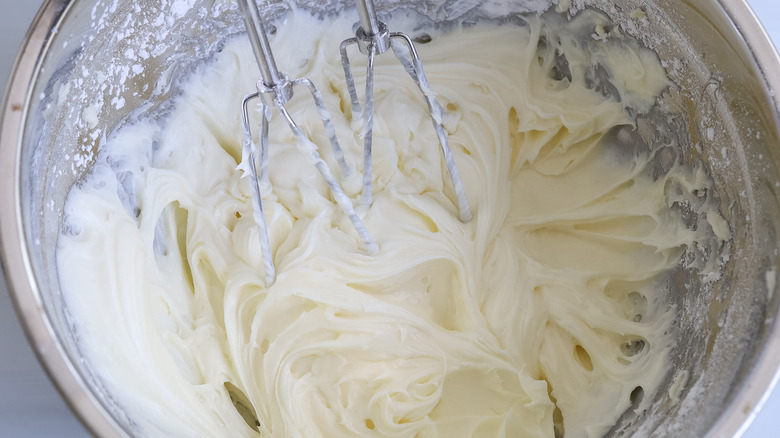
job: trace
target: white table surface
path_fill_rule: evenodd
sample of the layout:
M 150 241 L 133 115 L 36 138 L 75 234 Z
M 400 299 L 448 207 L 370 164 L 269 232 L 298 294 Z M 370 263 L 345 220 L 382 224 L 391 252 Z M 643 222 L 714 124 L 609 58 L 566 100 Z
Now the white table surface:
M 4 283 L 0 283 L 0 438 L 31 438 L 54 437 L 68 438 L 89 437 L 88 433 L 69 410 L 45 375 L 26 341 L 11 303 Z M 42 0 L 0 0 L 0 89 L 0 96 L 4 91 L 12 64 L 27 28 Z M 770 398 L 744 437 L 749 438 L 766 438 L 780 436 L 780 390 L 777 390 Z M 780 0 L 748 0 L 757 15 L 764 24 L 776 45 L 780 46 Z

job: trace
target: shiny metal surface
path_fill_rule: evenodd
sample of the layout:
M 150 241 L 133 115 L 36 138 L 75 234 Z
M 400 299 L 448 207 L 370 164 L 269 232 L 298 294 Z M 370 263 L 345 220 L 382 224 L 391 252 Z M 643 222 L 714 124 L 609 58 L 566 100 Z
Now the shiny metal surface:
M 42 361 L 66 398 L 95 434 L 102 436 L 121 436 L 119 423 L 127 424 L 123 418 L 118 421 L 110 419 L 104 406 L 111 403 L 87 388 L 84 366 L 74 359 L 72 346 L 62 330 L 62 322 L 53 307 L 56 297 L 39 270 L 42 260 L 34 261 L 30 255 L 41 249 L 25 220 L 31 218 L 29 198 L 20 182 L 24 170 L 20 166 L 30 121 L 30 108 L 35 106 L 36 86 L 41 77 L 52 73 L 38 71 L 48 55 L 58 49 L 50 44 L 54 35 L 49 30 L 60 24 L 63 16 L 77 17 L 76 5 L 61 1 L 49 1 L 36 19 L 23 51 L 24 55 L 15 70 L 4 107 L 0 145 L 0 228 L 2 234 L 2 261 L 19 313 Z M 780 60 L 744 2 L 728 2 L 724 0 L 713 6 L 713 2 L 695 1 L 670 3 L 662 1 L 655 2 L 661 7 L 682 9 L 677 24 L 690 24 L 694 28 L 703 21 L 715 29 L 712 45 L 726 44 L 723 50 L 707 52 L 716 61 L 731 63 L 721 70 L 725 73 L 720 85 L 727 92 L 734 83 L 758 84 L 765 94 L 753 93 L 758 89 L 745 86 L 746 100 L 753 103 L 747 114 L 760 120 L 764 143 L 769 145 L 761 158 L 773 169 L 778 168 L 778 96 L 770 91 L 780 89 Z M 776 294 L 766 307 L 765 321 L 759 321 L 750 339 L 742 340 L 747 345 L 731 351 L 742 355 L 746 362 L 730 375 L 736 384 L 720 398 L 722 404 L 699 415 L 677 418 L 676 421 L 708 421 L 713 418 L 720 418 L 711 429 L 709 423 L 703 426 L 710 436 L 740 436 L 762 402 L 767 389 L 776 383 L 778 366 L 780 362 L 780 329 L 775 321 L 777 309 Z M 736 111 L 722 102 L 714 102 L 715 111 Z M 737 137 L 741 137 L 739 125 L 724 127 Z M 742 172 L 757 160 L 744 153 L 745 162 Z M 697 22 L 697 15 L 706 19 Z

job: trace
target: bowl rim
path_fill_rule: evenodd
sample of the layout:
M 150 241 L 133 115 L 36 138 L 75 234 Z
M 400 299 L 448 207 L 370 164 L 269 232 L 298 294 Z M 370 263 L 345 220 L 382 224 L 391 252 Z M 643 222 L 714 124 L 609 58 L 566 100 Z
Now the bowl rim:
M 736 393 L 719 418 L 711 427 L 706 436 L 708 438 L 734 437 L 739 438 L 745 434 L 777 385 L 780 380 L 780 324 L 775 316 L 768 331 L 764 346 L 752 367 L 744 378 L 744 384 Z M 780 129 L 780 55 L 766 30 L 746 0 L 717 0 L 744 41 L 755 66 L 758 70 L 772 107 L 776 130 Z
M 10 74 L 0 116 L 0 207 L 0 271 L 3 275 L 10 297 L 29 343 L 48 377 L 71 410 L 93 436 L 110 437 L 122 437 L 127 436 L 121 427 L 105 409 L 92 392 L 83 378 L 73 365 L 54 332 L 50 319 L 45 310 L 31 264 L 25 240 L 22 218 L 20 175 L 20 160 L 23 134 L 32 93 L 40 68 L 59 25 L 76 0 L 45 0 L 32 22 L 24 38 Z
M 44 370 L 66 403 L 92 435 L 104 437 L 129 437 L 127 433 L 109 413 L 98 399 L 70 360 L 53 329 L 51 321 L 44 307 L 27 249 L 22 219 L 20 175 L 20 157 L 27 111 L 30 105 L 32 92 L 41 66 L 56 32 L 57 27 L 77 0 L 45 0 L 29 28 L 13 66 L 0 113 L 0 213 L 0 270 L 27 338 Z M 747 431 L 780 379 L 780 324 L 776 318 L 769 330 L 764 348 L 752 368 L 745 377 L 744 383 L 718 419 L 711 426 L 706 437 L 740 437 Z M 746 0 L 717 0 L 745 42 L 755 66 L 759 71 L 773 107 L 776 128 L 780 130 L 780 55 L 773 45 L 769 36 Z

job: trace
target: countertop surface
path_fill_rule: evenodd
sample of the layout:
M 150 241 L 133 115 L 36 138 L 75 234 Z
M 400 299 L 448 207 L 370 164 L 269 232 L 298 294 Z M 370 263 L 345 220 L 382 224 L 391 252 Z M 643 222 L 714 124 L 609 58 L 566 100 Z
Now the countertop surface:
M 52 437 L 69 438 L 90 436 L 64 403 L 42 370 L 24 336 L 4 283 L 0 281 L 0 438 L 22 437 L 27 438 Z M 13 62 L 26 31 L 42 0 L 0 0 L 0 65 L 0 96 L 4 91 Z M 744 438 L 764 438 L 780 436 L 780 389 L 772 395 L 747 432 Z M 780 46 L 780 2 L 776 0 L 748 0 L 750 4 L 774 41 L 776 46 Z

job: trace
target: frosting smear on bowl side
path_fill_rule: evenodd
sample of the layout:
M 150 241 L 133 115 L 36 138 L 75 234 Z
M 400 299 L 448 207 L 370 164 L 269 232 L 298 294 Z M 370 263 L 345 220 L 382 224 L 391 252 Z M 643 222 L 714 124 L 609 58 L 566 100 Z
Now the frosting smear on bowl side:
M 433 90 L 445 109 L 444 125 L 474 213 L 472 222 L 462 223 L 425 103 L 415 85 L 390 54 L 376 59 L 373 205 L 360 215 L 380 248 L 375 256 L 362 253 L 357 235 L 282 119 L 271 120 L 269 178 L 261 186 L 278 280 L 267 288 L 248 181 L 240 170 L 242 139 L 239 104 L 260 77 L 247 38 L 235 38 L 190 76 L 167 117 L 126 123 L 105 141 L 93 170 L 68 196 L 58 248 L 58 266 L 62 288 L 85 359 L 140 432 L 149 436 L 382 437 L 595 437 L 604 435 L 625 412 L 645 409 L 668 371 L 667 356 L 675 342 L 666 279 L 695 248 L 715 247 L 731 236 L 709 225 L 723 223 L 714 205 L 688 202 L 712 184 L 703 169 L 675 161 L 658 172 L 657 148 L 636 143 L 635 117 L 648 112 L 670 83 L 655 54 L 610 26 L 607 17 L 585 10 L 570 20 L 554 14 L 528 17 L 523 25 L 485 23 L 431 34 L 431 41 L 417 45 Z M 357 206 L 361 184 L 361 128 L 352 118 L 337 46 L 350 32 L 354 17 L 322 22 L 297 11 L 279 26 L 272 40 L 279 67 L 294 77 L 307 76 L 321 89 L 354 176 L 340 181 Z M 318 113 L 303 94 L 286 105 L 338 175 Z M 698 204 L 697 214 L 683 214 L 682 204 Z

